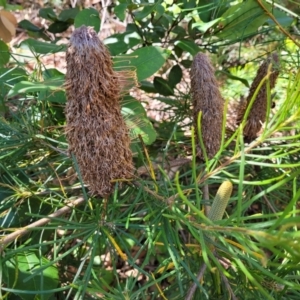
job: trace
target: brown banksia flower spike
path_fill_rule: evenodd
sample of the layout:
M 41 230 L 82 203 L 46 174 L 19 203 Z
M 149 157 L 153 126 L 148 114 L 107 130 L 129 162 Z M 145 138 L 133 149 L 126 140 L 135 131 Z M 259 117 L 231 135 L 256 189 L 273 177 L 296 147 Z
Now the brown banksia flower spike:
M 111 57 L 107 49 L 101 41 L 92 27 L 82 26 L 74 31 L 70 39 L 66 56 L 67 66 L 66 81 L 65 85 L 67 97 L 66 112 L 66 136 L 69 143 L 69 152 L 75 156 L 84 182 L 89 185 L 91 193 L 105 197 L 112 193 L 116 180 L 126 180 L 132 178 L 133 170 L 132 153 L 130 149 L 130 141 L 129 132 L 121 113 L 121 109 L 119 100 L 120 92 L 119 76 L 113 69 Z
M 202 113 L 200 126 L 201 130 L 201 135 L 204 147 L 208 158 L 213 158 L 220 148 L 222 136 L 224 101 L 220 93 L 217 81 L 214 74 L 214 70 L 207 56 L 202 53 L 198 53 L 194 58 L 191 68 L 190 74 L 191 80 L 191 91 L 193 103 L 193 109 L 194 125 L 196 134 L 197 148 L 197 156 L 203 160 L 205 157 L 199 143 L 198 120 L 198 116 L 200 112 Z
M 254 140 L 261 129 L 262 125 L 265 121 L 268 108 L 267 91 L 267 81 L 261 87 L 253 103 L 247 118 L 246 124 L 243 131 L 245 136 L 248 141 Z M 243 120 L 245 112 L 250 104 L 251 100 L 259 85 L 265 76 L 267 75 L 271 64 L 271 73 L 269 79 L 270 89 L 274 88 L 277 79 L 279 74 L 279 60 L 278 56 L 275 52 L 265 60 L 258 70 L 255 78 L 250 88 L 250 91 L 245 103 L 241 103 L 238 109 L 237 114 L 237 125 L 241 124 Z

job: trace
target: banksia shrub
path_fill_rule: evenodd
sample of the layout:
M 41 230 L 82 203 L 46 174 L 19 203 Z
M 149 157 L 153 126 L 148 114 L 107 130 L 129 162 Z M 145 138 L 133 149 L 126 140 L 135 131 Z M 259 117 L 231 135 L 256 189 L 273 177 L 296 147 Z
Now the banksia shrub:
M 243 131 L 245 136 L 248 141 L 254 140 L 261 129 L 263 124 L 266 119 L 267 107 L 268 103 L 267 96 L 267 81 L 262 86 L 258 92 L 257 96 L 253 103 L 248 116 L 246 124 Z M 278 55 L 274 53 L 261 65 L 257 72 L 257 74 L 251 86 L 249 94 L 246 100 L 246 105 L 241 104 L 237 112 L 237 126 L 242 122 L 245 113 L 256 90 L 263 79 L 267 75 L 270 64 L 272 64 L 271 73 L 269 79 L 270 89 L 274 88 L 277 79 L 279 74 L 279 60 Z
M 197 145 L 197 154 L 199 158 L 204 159 L 203 152 L 199 144 L 199 135 L 197 122 L 199 113 L 202 112 L 201 123 L 200 122 L 201 130 L 201 135 L 208 158 L 214 157 L 220 147 L 222 135 L 223 114 L 224 106 L 224 102 L 221 96 L 216 79 L 214 74 L 214 70 L 207 56 L 202 53 L 198 53 L 194 58 L 191 68 L 190 74 L 191 78 L 191 90 L 193 102 L 194 125 L 196 134 Z
M 118 75 L 113 69 L 110 54 L 93 29 L 89 27 L 82 26 L 74 31 L 70 39 L 66 56 L 67 63 L 66 84 L 67 103 L 65 112 L 67 121 L 66 134 L 69 144 L 69 152 L 75 156 L 84 182 L 89 185 L 91 193 L 106 197 L 113 192 L 114 185 L 112 180 L 125 179 L 130 179 L 133 173 L 132 153 L 130 149 L 130 141 L 128 129 L 122 117 L 119 99 L 120 87 Z

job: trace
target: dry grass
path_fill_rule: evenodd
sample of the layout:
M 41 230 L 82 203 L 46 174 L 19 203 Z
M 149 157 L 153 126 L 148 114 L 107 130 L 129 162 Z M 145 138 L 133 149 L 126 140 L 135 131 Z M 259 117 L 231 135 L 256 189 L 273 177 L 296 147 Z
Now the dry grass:
M 84 182 L 88 184 L 92 193 L 105 197 L 112 193 L 114 186 L 112 180 L 123 179 L 130 179 L 133 174 L 132 154 L 130 148 L 130 142 L 129 133 L 121 114 L 121 109 L 119 101 L 120 89 L 119 75 L 113 70 L 110 54 L 93 29 L 89 27 L 82 26 L 74 31 L 70 39 L 66 57 L 67 62 L 66 89 L 68 101 L 66 107 L 66 116 L 67 122 L 66 133 L 69 144 L 69 151 L 75 155 Z

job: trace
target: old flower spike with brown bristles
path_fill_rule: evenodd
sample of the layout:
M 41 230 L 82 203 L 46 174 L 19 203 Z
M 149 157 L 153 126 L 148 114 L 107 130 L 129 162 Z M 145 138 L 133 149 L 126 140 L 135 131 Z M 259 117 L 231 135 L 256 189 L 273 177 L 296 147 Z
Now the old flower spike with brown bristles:
M 254 95 L 261 82 L 268 74 L 269 68 L 271 72 L 268 79 L 269 81 L 270 89 L 274 88 L 277 79 L 279 74 L 279 59 L 277 54 L 273 53 L 272 55 L 265 60 L 258 70 L 255 78 L 251 86 L 250 91 L 245 103 L 241 102 L 238 108 L 237 115 L 237 125 L 241 124 L 243 120 L 246 111 L 251 102 L 252 98 Z M 266 119 L 267 110 L 268 106 L 267 89 L 267 82 L 264 82 L 259 91 L 251 107 L 247 120 L 246 124 L 243 131 L 244 135 L 248 141 L 254 140 L 261 129 L 263 124 Z
M 193 102 L 194 125 L 196 134 L 196 140 L 199 141 L 199 137 L 202 138 L 203 144 L 208 158 L 213 158 L 220 148 L 222 136 L 224 101 L 220 93 L 217 81 L 214 74 L 214 70 L 207 56 L 202 53 L 198 53 L 194 58 L 191 68 L 190 74 L 191 76 L 191 90 Z M 205 157 L 203 151 L 200 146 L 197 146 L 197 156 L 203 160 Z M 201 130 L 201 137 L 198 131 L 198 116 L 200 112 L 202 113 L 200 126 Z
M 82 26 L 74 31 L 70 39 L 66 57 L 67 62 L 66 85 L 67 102 L 66 109 L 66 134 L 69 145 L 69 152 L 75 156 L 84 182 L 89 185 L 91 193 L 106 197 L 112 193 L 115 185 L 114 181 L 119 179 L 126 180 L 132 178 L 133 172 L 132 153 L 130 149 L 130 139 L 128 130 L 121 114 L 121 109 L 119 101 L 120 93 L 119 77 L 113 69 L 110 54 L 95 32 L 92 27 Z

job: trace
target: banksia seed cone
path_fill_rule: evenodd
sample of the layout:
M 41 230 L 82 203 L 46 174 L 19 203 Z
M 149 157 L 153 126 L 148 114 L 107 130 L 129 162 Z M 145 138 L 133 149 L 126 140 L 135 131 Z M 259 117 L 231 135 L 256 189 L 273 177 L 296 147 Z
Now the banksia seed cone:
M 191 78 L 191 90 L 193 102 L 194 125 L 196 134 L 196 138 L 197 142 L 199 137 L 197 122 L 199 112 L 202 112 L 201 123 L 201 129 L 202 139 L 208 158 L 212 158 L 216 154 L 220 147 L 222 135 L 223 114 L 224 102 L 221 96 L 216 79 L 214 75 L 214 70 L 207 56 L 202 53 L 198 53 L 194 58 L 191 68 L 190 74 Z M 197 152 L 198 158 L 204 159 L 204 155 L 198 142 Z
M 267 99 L 267 81 L 262 86 L 258 93 L 256 98 L 253 103 L 250 111 L 248 116 L 246 124 L 244 128 L 244 135 L 249 141 L 253 140 L 257 137 L 257 133 L 261 130 L 262 126 L 266 119 L 267 107 L 268 102 Z M 270 88 L 274 88 L 277 79 L 279 74 L 279 61 L 278 54 L 274 53 L 261 65 L 257 72 L 257 74 L 251 86 L 249 94 L 246 100 L 246 106 L 242 102 L 238 110 L 237 125 L 239 125 L 242 121 L 245 113 L 255 92 L 263 78 L 267 75 L 270 64 L 272 64 L 271 74 L 269 78 Z
M 121 108 L 119 102 L 119 79 L 112 67 L 112 63 L 109 52 L 91 27 L 82 26 L 74 31 L 71 37 L 66 56 L 67 63 L 66 84 L 67 103 L 66 108 L 66 134 L 69 144 L 69 152 L 75 154 L 84 183 L 88 184 L 92 193 L 105 197 L 113 192 L 114 184 L 111 180 L 122 179 L 128 179 L 132 177 L 133 171 L 132 154 L 130 148 L 130 142 L 129 133 L 121 114 Z

